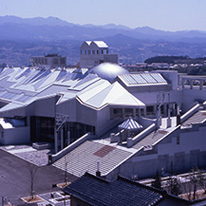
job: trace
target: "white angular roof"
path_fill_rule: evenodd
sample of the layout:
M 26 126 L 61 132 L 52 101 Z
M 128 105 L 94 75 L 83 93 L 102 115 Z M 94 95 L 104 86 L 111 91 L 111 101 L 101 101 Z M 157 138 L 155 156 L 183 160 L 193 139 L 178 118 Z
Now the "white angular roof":
M 117 82 L 116 82 L 111 85 L 108 86 L 100 91 L 96 88 L 96 93 L 92 93 L 91 91 L 87 91 L 87 94 L 86 92 L 81 95 L 78 96 L 79 99 L 84 103 L 90 106 L 95 108 L 99 108 L 107 104 L 114 105 L 134 106 L 138 107 L 142 106 L 143 107 L 146 105 L 131 94 L 123 87 Z
M 100 48 L 108 48 L 108 45 L 103 41 L 92 41 Z

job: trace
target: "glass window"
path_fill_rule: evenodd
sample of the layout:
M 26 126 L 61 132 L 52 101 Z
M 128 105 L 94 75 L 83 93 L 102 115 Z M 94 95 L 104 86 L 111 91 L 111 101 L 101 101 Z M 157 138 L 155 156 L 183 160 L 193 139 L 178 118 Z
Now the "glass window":
M 125 117 L 128 117 L 133 116 L 133 109 L 131 108 L 125 108 Z

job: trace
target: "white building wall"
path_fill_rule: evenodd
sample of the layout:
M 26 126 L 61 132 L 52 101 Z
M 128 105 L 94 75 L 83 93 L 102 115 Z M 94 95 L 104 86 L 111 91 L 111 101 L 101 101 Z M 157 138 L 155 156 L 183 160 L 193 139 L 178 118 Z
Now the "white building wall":
M 68 115 L 70 123 L 71 122 L 76 122 L 77 120 L 77 113 L 76 115 L 77 109 L 77 100 L 75 99 L 70 99 L 72 100 L 68 100 L 57 105 L 56 108 L 56 113 Z
M 77 122 L 93 126 L 96 126 L 97 124 L 97 112 L 96 110 L 86 106 L 82 104 L 76 100 L 77 102 L 77 108 L 76 112 L 77 118 Z
M 113 120 L 110 120 L 110 108 L 111 107 L 107 106 L 97 112 L 97 127 L 96 132 L 98 136 L 99 136 L 109 130 L 112 126 L 112 124 Z
M 193 89 L 186 88 L 182 90 L 182 99 L 184 111 L 190 110 L 189 109 L 193 106 L 194 106 L 196 101 L 205 101 L 206 99 L 206 93 L 205 89 L 201 90 L 200 91 L 199 86 L 193 86 Z

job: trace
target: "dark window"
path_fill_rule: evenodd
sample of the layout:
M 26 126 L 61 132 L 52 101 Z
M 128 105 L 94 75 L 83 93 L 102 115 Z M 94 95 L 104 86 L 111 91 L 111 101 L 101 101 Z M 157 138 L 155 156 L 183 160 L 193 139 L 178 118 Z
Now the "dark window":
M 54 142 L 54 118 L 43 117 L 39 117 L 33 116 L 32 115 L 30 123 L 31 141 L 34 142 L 41 141 L 50 142 Z
M 154 107 L 152 106 L 147 106 L 146 109 L 147 115 L 151 115 L 154 114 Z
M 60 60 L 60 64 L 66 64 L 66 60 L 65 62 L 66 59 L 65 58 L 61 58 Z
M 126 117 L 133 116 L 133 109 L 131 108 L 125 108 L 125 115 Z
M 180 138 L 181 137 L 177 136 L 176 143 L 179 144 L 180 144 Z

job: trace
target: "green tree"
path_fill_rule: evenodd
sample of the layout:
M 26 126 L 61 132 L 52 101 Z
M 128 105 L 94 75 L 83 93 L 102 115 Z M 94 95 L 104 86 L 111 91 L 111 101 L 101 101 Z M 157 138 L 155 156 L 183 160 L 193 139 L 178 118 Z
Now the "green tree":
M 161 189 L 161 175 L 160 177 L 159 172 L 157 169 L 156 174 L 154 178 L 154 181 L 152 182 L 152 186 L 156 188 Z

